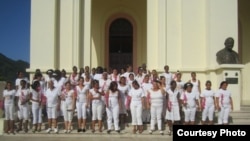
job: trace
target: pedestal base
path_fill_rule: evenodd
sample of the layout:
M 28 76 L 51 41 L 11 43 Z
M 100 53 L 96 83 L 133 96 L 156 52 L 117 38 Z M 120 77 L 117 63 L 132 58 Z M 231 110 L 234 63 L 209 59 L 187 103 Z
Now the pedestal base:
M 217 72 L 216 70 L 218 77 L 218 84 L 223 81 L 227 81 L 229 85 L 228 86 L 228 90 L 231 92 L 232 96 L 233 104 L 235 112 L 240 110 L 242 93 L 241 88 L 242 88 L 241 75 L 241 70 L 244 66 L 245 65 L 235 64 L 224 64 L 217 67 Z

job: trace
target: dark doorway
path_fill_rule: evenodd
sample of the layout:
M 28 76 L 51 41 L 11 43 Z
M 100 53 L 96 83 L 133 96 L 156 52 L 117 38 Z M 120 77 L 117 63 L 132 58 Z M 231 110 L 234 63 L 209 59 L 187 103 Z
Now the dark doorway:
M 121 68 L 125 68 L 127 64 L 129 64 L 133 66 L 133 27 L 131 23 L 127 19 L 123 18 L 118 18 L 112 22 L 109 28 L 109 67 L 113 69 L 114 68 L 118 69 L 119 72 Z

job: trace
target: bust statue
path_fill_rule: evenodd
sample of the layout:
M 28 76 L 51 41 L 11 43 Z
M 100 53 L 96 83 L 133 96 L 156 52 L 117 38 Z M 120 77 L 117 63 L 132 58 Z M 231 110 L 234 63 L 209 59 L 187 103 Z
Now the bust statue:
M 232 49 L 234 45 L 234 39 L 231 37 L 230 37 L 226 39 L 224 43 L 225 47 L 226 48 L 222 49 L 216 53 L 217 59 L 218 64 L 239 64 L 239 58 L 238 53 L 233 50 Z

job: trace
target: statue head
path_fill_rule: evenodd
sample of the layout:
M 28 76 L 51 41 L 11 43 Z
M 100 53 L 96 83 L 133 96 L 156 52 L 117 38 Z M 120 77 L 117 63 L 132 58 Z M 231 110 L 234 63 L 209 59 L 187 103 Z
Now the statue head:
M 234 45 L 234 39 L 232 37 L 228 37 L 225 41 L 224 44 L 226 48 L 226 49 L 231 50 L 232 50 L 232 49 Z

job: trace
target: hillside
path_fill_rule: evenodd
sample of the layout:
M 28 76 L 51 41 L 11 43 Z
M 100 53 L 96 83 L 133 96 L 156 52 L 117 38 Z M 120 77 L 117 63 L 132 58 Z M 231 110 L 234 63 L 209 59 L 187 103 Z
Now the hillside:
M 28 63 L 24 61 L 20 60 L 15 61 L 11 59 L 0 53 L 0 81 L 6 81 L 6 80 L 14 82 L 14 80 L 15 80 L 17 76 L 17 72 L 20 71 L 24 71 L 25 73 L 25 69 L 29 68 L 29 63 Z M 26 74 L 25 74 L 26 76 L 28 75 Z

